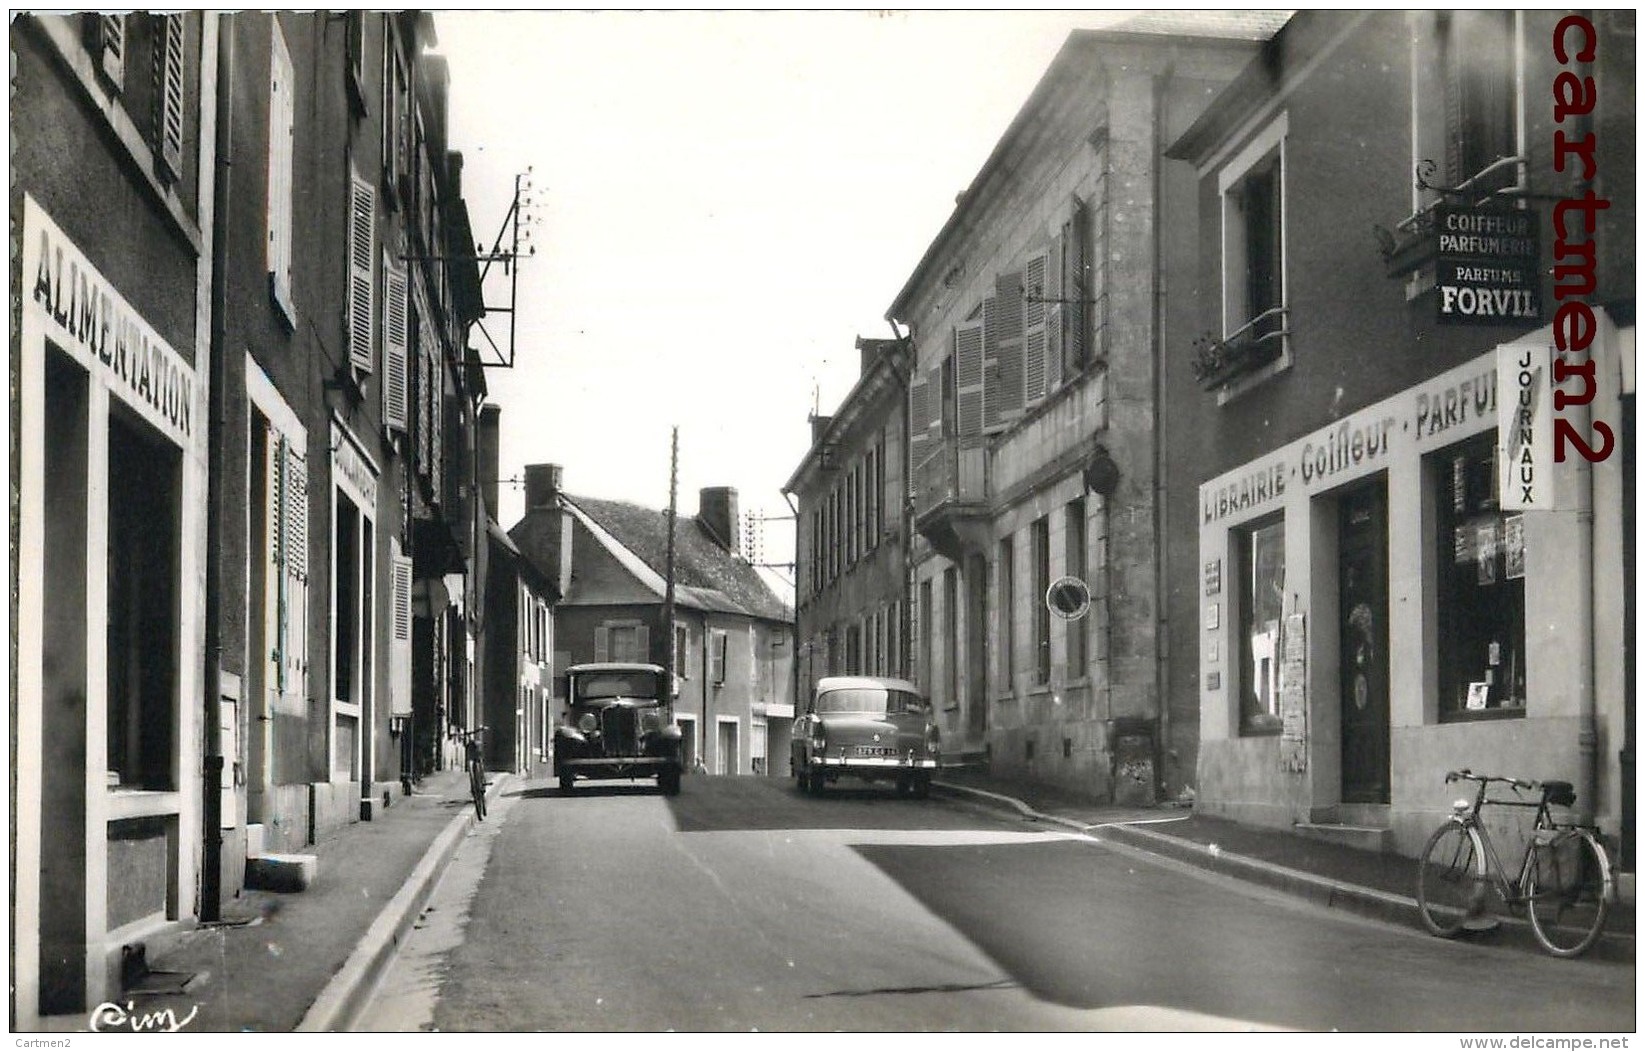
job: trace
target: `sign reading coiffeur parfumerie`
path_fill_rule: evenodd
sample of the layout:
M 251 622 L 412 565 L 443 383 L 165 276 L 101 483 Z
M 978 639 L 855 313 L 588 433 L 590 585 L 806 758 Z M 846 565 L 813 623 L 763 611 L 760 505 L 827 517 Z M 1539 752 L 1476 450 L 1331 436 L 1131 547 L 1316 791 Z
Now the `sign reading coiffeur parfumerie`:
M 1436 274 L 1438 319 L 1440 323 L 1497 325 L 1540 322 L 1542 312 L 1539 276 L 1539 215 L 1533 210 L 1496 207 L 1465 207 L 1441 205 L 1434 210 L 1437 241 Z

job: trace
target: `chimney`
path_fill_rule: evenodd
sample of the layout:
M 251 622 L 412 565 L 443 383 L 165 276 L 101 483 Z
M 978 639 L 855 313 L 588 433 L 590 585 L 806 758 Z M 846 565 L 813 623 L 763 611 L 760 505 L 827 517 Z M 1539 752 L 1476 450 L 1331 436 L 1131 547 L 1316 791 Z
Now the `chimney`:
M 715 541 L 728 552 L 740 555 L 739 532 L 739 514 L 737 490 L 732 487 L 711 487 L 700 489 L 698 521 L 706 527 Z
M 536 464 L 526 466 L 525 470 L 526 508 L 527 512 L 539 508 L 552 506 L 556 497 L 561 492 L 563 477 L 563 467 L 557 464 Z
M 478 424 L 477 444 L 478 464 L 482 493 L 489 515 L 495 520 L 500 515 L 499 496 L 499 455 L 500 405 L 486 404 L 481 409 Z
M 820 441 L 831 423 L 832 417 L 813 414 L 809 418 L 811 426 L 811 440 L 813 445 Z

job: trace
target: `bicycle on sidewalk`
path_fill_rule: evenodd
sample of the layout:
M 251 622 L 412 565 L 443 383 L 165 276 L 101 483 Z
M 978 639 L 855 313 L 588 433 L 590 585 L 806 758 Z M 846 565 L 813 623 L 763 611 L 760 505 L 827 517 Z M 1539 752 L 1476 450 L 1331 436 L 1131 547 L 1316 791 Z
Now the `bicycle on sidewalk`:
M 1493 888 L 1512 912 L 1525 907 L 1535 938 L 1548 953 L 1560 957 L 1576 957 L 1591 948 L 1601 935 L 1613 893 L 1613 879 L 1608 855 L 1595 828 L 1554 821 L 1549 807 L 1569 807 L 1576 799 L 1572 784 L 1564 781 L 1533 782 L 1492 775 L 1479 775 L 1466 769 L 1446 773 L 1445 783 L 1461 780 L 1479 784 L 1473 801 L 1457 800 L 1452 813 L 1430 837 L 1419 862 L 1416 897 L 1423 924 L 1434 935 L 1451 938 L 1461 931 L 1495 925 L 1484 913 L 1488 895 Z M 1487 806 L 1536 808 L 1536 817 L 1515 877 L 1510 880 L 1479 812 Z M 1516 799 L 1487 798 L 1487 789 L 1494 783 L 1505 785 L 1515 793 Z M 1517 798 L 1525 790 L 1540 791 L 1536 801 Z
M 469 786 L 477 819 L 483 822 L 486 812 L 485 791 L 486 787 L 482 745 L 483 736 L 487 728 L 483 726 L 478 726 L 470 730 L 458 730 L 458 735 L 462 741 L 465 753 L 465 765 L 469 780 Z

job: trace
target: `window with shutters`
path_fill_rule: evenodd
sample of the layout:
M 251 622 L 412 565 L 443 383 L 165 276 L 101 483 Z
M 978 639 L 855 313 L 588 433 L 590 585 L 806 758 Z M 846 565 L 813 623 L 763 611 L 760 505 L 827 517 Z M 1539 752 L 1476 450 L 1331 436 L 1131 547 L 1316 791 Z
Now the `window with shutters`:
M 407 430 L 409 351 L 411 320 L 407 268 L 394 262 L 391 255 L 385 252 L 383 258 L 385 295 L 384 300 L 384 344 L 383 421 L 384 427 L 404 434 Z
M 86 29 L 86 43 L 96 66 L 116 93 L 123 89 L 126 51 L 126 30 L 127 14 L 89 14 L 84 16 Z
M 604 622 L 595 628 L 595 662 L 650 662 L 649 626 L 634 620 Z
M 909 421 L 911 463 L 916 468 L 923 464 L 935 451 L 927 426 L 930 416 L 930 385 L 926 375 L 921 375 L 910 382 L 907 413 Z
M 391 716 L 409 716 L 412 712 L 411 683 L 411 632 L 413 568 L 411 559 L 401 554 L 398 541 L 393 541 L 391 548 L 390 675 Z
M 175 181 L 182 173 L 184 109 L 184 69 L 185 23 L 181 13 L 160 16 L 160 30 L 155 52 L 156 100 L 155 135 L 158 170 L 163 180 Z
M 1059 291 L 1049 285 L 1052 268 L 1049 253 L 1031 256 L 1024 266 L 1022 281 L 1024 291 L 1022 315 L 1023 401 L 1026 406 L 1032 406 L 1046 398 L 1048 380 L 1047 361 L 1049 350 L 1049 307 Z
M 1065 574 L 1086 581 L 1087 569 L 1087 546 L 1086 499 L 1082 496 L 1065 505 Z M 1065 621 L 1067 651 L 1066 662 L 1070 678 L 1077 679 L 1087 676 L 1089 616 Z
M 351 10 L 346 13 L 346 81 L 351 101 L 357 113 L 363 115 L 368 109 L 364 78 L 364 33 L 365 11 Z
M 1098 343 L 1105 333 L 1103 322 L 1103 272 L 1094 250 L 1096 216 L 1105 214 L 1102 202 L 1106 187 L 1106 177 L 1099 176 L 1097 193 L 1093 195 L 1094 207 L 1076 199 L 1063 225 L 1060 240 L 1062 303 L 1060 307 L 1057 343 L 1061 346 L 1057 370 L 1063 383 L 1073 380 L 1103 354 Z
M 376 316 L 375 308 L 375 192 L 370 182 L 351 171 L 351 190 L 348 238 L 349 277 L 347 321 L 347 343 L 351 367 L 360 373 L 369 373 L 373 369 Z
M 984 369 L 983 427 L 987 430 L 997 430 L 1022 414 L 1025 407 L 1025 366 L 1023 353 L 1025 290 L 1023 272 L 1012 272 L 997 276 L 994 295 L 986 299 L 982 306 Z
M 674 655 L 673 653 L 674 674 L 681 679 L 689 679 L 689 634 L 687 626 L 677 621 L 674 625 L 673 636 Z
M 715 629 L 710 632 L 709 653 L 710 662 L 709 681 L 715 685 L 722 685 L 725 681 L 727 672 L 728 642 L 728 633 L 723 630 Z
M 1289 347 L 1286 324 L 1285 219 L 1285 141 L 1289 122 L 1284 112 L 1263 130 L 1218 173 L 1223 251 L 1222 284 L 1223 341 L 1229 355 L 1239 360 L 1241 378 L 1222 390 L 1225 398 L 1289 365 Z
M 982 434 L 984 418 L 984 321 L 975 321 L 956 326 L 954 333 L 955 433 L 963 438 Z
M 1519 157 L 1516 86 L 1520 62 L 1517 22 L 1521 16 L 1509 10 L 1470 10 L 1445 12 L 1440 17 L 1446 124 L 1446 186 L 1470 185 L 1471 196 L 1481 196 L 1517 185 L 1518 166 L 1499 162 Z
M 271 297 L 282 312 L 287 323 L 296 324 L 291 289 L 291 273 L 293 249 L 293 229 L 294 83 L 293 67 L 277 18 L 271 18 L 271 50 L 269 88 L 267 200 L 267 270 Z
M 1050 538 L 1048 517 L 1040 517 L 1031 526 L 1031 557 L 1033 561 L 1033 590 L 1030 596 L 1034 615 L 1035 683 L 1039 685 L 1049 684 L 1051 676 L 1051 613 L 1044 598 L 1050 587 Z
M 384 109 L 382 154 L 383 164 L 383 184 L 388 195 L 387 202 L 392 209 L 408 203 L 400 198 L 410 195 L 402 194 L 402 176 L 409 182 L 410 97 L 408 72 L 399 34 L 391 16 L 385 23 Z
M 1014 692 L 1015 672 L 1015 626 L 1014 583 L 1015 578 L 1013 536 L 1007 536 L 999 541 L 997 561 L 998 599 L 995 606 L 1000 618 L 998 637 L 1001 659 L 998 665 L 1000 672 L 999 690 L 1003 695 Z

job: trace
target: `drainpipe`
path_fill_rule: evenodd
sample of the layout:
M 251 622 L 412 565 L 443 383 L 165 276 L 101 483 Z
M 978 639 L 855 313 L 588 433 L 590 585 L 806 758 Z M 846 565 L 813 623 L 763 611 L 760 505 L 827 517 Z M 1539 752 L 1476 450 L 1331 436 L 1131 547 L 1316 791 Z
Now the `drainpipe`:
M 1167 555 L 1169 538 L 1167 530 L 1164 439 L 1167 405 L 1162 357 L 1165 352 L 1162 330 L 1165 314 L 1164 265 L 1161 231 L 1161 211 L 1164 193 L 1162 128 L 1166 86 L 1174 74 L 1174 62 L 1153 80 L 1152 144 L 1150 154 L 1152 168 L 1153 217 L 1151 233 L 1154 276 L 1150 365 L 1154 414 L 1151 432 L 1153 463 L 1151 486 L 1155 537 L 1154 584 L 1157 724 L 1159 729 L 1155 746 L 1155 793 L 1163 797 L 1166 780 L 1165 772 L 1173 754 L 1170 745 L 1171 719 L 1169 689 L 1169 636 Z
M 222 607 L 223 461 L 225 415 L 224 366 L 228 359 L 227 318 L 227 283 L 229 250 L 228 205 L 231 189 L 235 35 L 234 14 L 203 17 L 202 49 L 215 45 L 216 80 L 212 159 L 200 168 L 212 185 L 199 187 L 202 204 L 210 209 L 211 257 L 209 266 L 210 334 L 208 373 L 208 429 L 206 521 L 206 577 L 204 645 L 206 665 L 203 676 L 202 849 L 199 918 L 203 923 L 220 920 L 222 849 L 221 815 L 223 758 L 220 722 L 222 640 L 220 624 Z
M 912 559 L 914 512 L 911 490 L 912 483 L 911 422 L 908 415 L 908 396 L 915 365 L 916 350 L 911 337 L 901 332 L 894 318 L 887 317 L 887 322 L 899 344 L 906 348 L 908 359 L 906 363 L 893 362 L 892 372 L 897 381 L 900 397 L 902 479 L 900 509 L 902 521 L 903 597 L 898 628 L 900 638 L 898 675 L 904 675 L 911 668 L 909 650 L 912 645 L 912 610 L 914 594 L 914 568 Z

